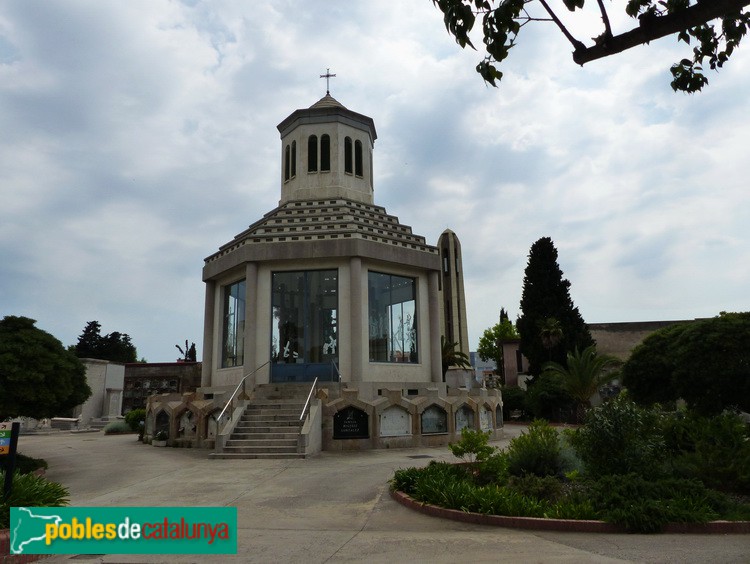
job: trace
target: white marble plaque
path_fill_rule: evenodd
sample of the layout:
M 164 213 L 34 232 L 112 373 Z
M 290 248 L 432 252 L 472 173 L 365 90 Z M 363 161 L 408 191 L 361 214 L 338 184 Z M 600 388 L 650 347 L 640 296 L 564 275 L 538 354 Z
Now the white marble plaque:
M 380 436 L 382 437 L 411 435 L 411 415 L 405 410 L 396 406 L 391 406 L 383 411 L 380 416 Z
M 462 406 L 456 413 L 455 417 L 456 421 L 456 432 L 459 433 L 462 429 L 467 428 L 474 429 L 474 412 L 466 406 Z
M 492 414 L 490 410 L 485 407 L 487 406 L 480 406 L 480 427 L 482 431 L 491 431 L 493 427 L 492 424 Z

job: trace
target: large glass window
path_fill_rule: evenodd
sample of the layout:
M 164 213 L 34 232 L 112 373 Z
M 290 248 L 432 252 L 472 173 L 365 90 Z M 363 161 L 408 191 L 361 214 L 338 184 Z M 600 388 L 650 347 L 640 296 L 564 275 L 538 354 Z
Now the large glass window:
M 338 358 L 337 312 L 338 304 L 337 270 L 321 270 L 314 271 L 276 272 L 272 273 L 272 343 L 271 358 L 273 363 L 330 363 Z
M 418 350 L 416 300 L 416 279 L 369 271 L 368 278 L 369 333 L 369 356 L 371 362 L 393 362 L 414 363 L 418 362 Z
M 223 287 L 223 324 L 222 347 L 222 367 L 229 367 L 240 366 L 244 364 L 244 342 L 246 287 L 245 280 Z

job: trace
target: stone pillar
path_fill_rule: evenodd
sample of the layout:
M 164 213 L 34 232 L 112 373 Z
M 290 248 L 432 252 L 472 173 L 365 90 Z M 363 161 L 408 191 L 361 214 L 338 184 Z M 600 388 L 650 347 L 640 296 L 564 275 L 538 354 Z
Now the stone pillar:
M 214 367 L 213 353 L 214 347 L 213 341 L 215 321 L 215 299 L 216 283 L 209 279 L 205 284 L 204 326 L 203 347 L 201 382 L 201 386 L 206 387 L 211 385 L 212 375 Z
M 428 275 L 428 284 L 429 332 L 431 374 L 433 382 L 442 382 L 442 360 L 440 326 L 439 280 L 437 271 L 430 271 Z
M 257 368 L 258 364 L 256 356 L 257 342 L 257 324 L 258 282 L 258 267 L 256 262 L 248 262 L 245 269 L 246 275 L 245 285 L 246 289 L 245 302 L 244 352 L 244 372 L 243 376 L 252 372 Z M 251 387 L 254 382 L 254 378 L 252 382 L 247 382 Z
M 350 344 L 351 372 L 347 381 L 354 382 L 361 382 L 364 360 L 365 351 L 363 351 L 363 330 L 364 324 L 368 321 L 362 319 L 362 312 L 364 308 L 362 293 L 361 289 L 362 283 L 362 265 L 361 258 L 357 257 L 350 258 L 350 324 L 351 328 L 350 337 Z M 346 375 L 342 375 L 342 380 L 346 379 Z

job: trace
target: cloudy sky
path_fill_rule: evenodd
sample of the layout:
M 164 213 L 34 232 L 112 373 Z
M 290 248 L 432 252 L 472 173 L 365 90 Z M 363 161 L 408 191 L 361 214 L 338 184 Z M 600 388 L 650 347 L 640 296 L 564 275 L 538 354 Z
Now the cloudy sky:
M 281 148 L 276 125 L 295 109 L 309 107 L 326 93 L 320 74 L 332 69 L 331 94 L 346 107 L 374 118 L 378 133 L 375 150 L 375 201 L 434 244 L 442 230 L 452 228 L 462 241 L 471 348 L 504 307 L 516 318 L 529 248 L 540 236 L 552 237 L 574 301 L 587 322 L 688 319 L 750 309 L 750 212 L 747 204 L 750 97 L 750 45 L 741 48 L 701 95 L 673 94 L 669 66 L 691 52 L 671 37 L 580 68 L 571 61 L 569 43 L 548 23 L 525 27 L 498 89 L 487 87 L 473 69 L 481 55 L 458 47 L 444 29 L 441 14 L 429 0 L 387 2 L 300 0 L 247 1 L 195 0 L 4 0 L 0 6 L 0 315 L 25 315 L 67 345 L 74 344 L 87 321 L 99 320 L 103 332 L 129 333 L 141 356 L 152 362 L 176 360 L 175 344 L 195 340 L 202 355 L 203 259 L 278 204 Z M 599 33 L 574 24 L 583 39 Z M 592 13 L 581 18 L 586 25 L 597 22 Z

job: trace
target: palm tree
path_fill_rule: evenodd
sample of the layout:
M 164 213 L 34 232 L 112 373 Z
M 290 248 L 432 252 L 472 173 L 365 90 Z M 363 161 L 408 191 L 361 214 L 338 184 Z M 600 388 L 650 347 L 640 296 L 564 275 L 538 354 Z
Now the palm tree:
M 550 362 L 552 357 L 552 349 L 562 340 L 563 334 L 562 324 L 555 318 L 551 317 L 545 319 L 539 323 L 539 334 L 543 345 L 548 351 Z
M 450 366 L 456 366 L 462 368 L 471 368 L 471 364 L 468 356 L 463 352 L 454 350 L 458 346 L 458 342 L 449 343 L 444 336 L 441 336 L 442 367 L 443 375 L 443 381 L 445 381 L 446 374 Z
M 603 385 L 614 379 L 618 374 L 614 369 L 622 364 L 621 360 L 611 355 L 598 355 L 594 344 L 580 352 L 577 348 L 572 352 L 567 353 L 567 367 L 554 362 L 549 362 L 544 365 L 544 370 L 563 377 L 565 390 L 577 402 L 577 417 L 580 422 L 587 408 L 591 407 L 591 399 Z

